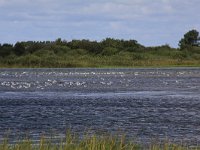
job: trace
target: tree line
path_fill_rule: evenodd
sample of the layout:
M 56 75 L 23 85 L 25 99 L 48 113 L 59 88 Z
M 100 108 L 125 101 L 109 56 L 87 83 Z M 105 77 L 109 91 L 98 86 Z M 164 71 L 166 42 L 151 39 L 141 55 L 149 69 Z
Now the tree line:
M 99 42 L 95 41 L 85 40 L 87 39 L 79 40 L 75 40 L 69 41 L 63 40 L 59 38 L 54 41 L 37 41 L 17 42 L 17 43 L 13 45 L 8 43 L 0 44 L 0 57 L 6 57 L 11 55 L 20 56 L 36 53 L 38 51 L 45 53 L 46 51 L 47 53 L 51 52 L 55 54 L 64 53 L 66 53 L 71 50 L 78 50 L 80 53 L 85 51 L 86 53 L 98 55 L 107 55 L 105 56 L 113 55 L 120 52 L 121 51 L 133 52 L 138 51 L 144 51 L 154 49 L 159 49 L 164 48 L 169 50 L 174 49 L 167 45 L 160 46 L 154 47 L 146 47 L 139 43 L 135 40 L 127 40 L 119 39 L 107 38 Z M 179 48 L 177 49 L 184 50 L 189 50 L 193 48 L 194 47 L 199 47 L 200 45 L 200 41 L 199 32 L 196 30 L 191 30 L 186 33 L 180 41 L 179 44 Z
M 105 39 L 100 42 L 87 40 L 86 39 L 80 40 L 75 40 L 69 41 L 63 40 L 60 38 L 56 39 L 58 40 L 52 41 L 36 41 L 18 42 L 14 45 L 5 43 L 5 44 L 0 45 L 0 56 L 5 57 L 11 54 L 13 54 L 19 56 L 27 54 L 31 54 L 39 50 L 47 50 L 52 51 L 56 54 L 57 53 L 59 53 L 59 51 L 65 51 L 69 50 L 78 49 L 86 50 L 88 52 L 92 54 L 96 54 L 109 55 L 109 53 L 114 53 L 121 50 L 130 51 L 139 50 L 144 49 L 144 46 L 140 44 L 135 40 L 122 40 L 110 38 Z

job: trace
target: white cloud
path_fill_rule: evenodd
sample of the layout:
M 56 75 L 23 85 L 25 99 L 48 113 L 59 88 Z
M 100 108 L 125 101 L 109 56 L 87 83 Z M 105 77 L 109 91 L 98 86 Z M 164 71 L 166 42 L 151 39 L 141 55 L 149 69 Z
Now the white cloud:
M 111 18 L 128 20 L 129 19 L 141 19 L 149 17 L 153 17 L 159 15 L 173 15 L 174 12 L 175 14 L 176 9 L 172 4 L 165 0 L 161 1 L 157 1 L 141 0 L 135 0 L 129 1 L 131 0 L 127 0 L 123 1 L 110 1 L 102 3 L 98 2 L 91 3 L 82 7 L 78 7 L 76 10 L 76 13 L 80 14 L 91 15 L 97 15 L 108 16 Z
M 144 44 L 151 45 L 162 43 L 175 43 L 174 41 L 178 41 L 174 35 L 181 35 L 191 27 L 192 28 L 200 29 L 200 23 L 198 19 L 200 16 L 199 9 L 200 5 L 199 0 L 108 0 L 52 0 L 0 0 L 0 32 L 4 34 L 0 37 L 0 41 L 5 41 L 10 39 L 4 39 L 6 32 L 13 32 L 13 39 L 18 40 L 19 36 L 26 37 L 27 32 L 34 38 L 39 36 L 41 31 L 46 31 L 42 37 L 47 37 L 51 35 L 51 31 L 54 31 L 54 36 L 65 36 L 65 33 L 74 36 L 72 35 L 77 32 L 76 37 L 83 37 L 88 36 L 88 38 L 103 38 L 108 35 L 117 38 L 136 38 L 136 40 L 144 42 Z M 173 36 L 168 40 L 169 35 Z M 153 41 L 150 37 L 155 38 Z M 24 29 L 24 33 L 20 32 Z M 158 42 L 153 42 L 157 39 Z

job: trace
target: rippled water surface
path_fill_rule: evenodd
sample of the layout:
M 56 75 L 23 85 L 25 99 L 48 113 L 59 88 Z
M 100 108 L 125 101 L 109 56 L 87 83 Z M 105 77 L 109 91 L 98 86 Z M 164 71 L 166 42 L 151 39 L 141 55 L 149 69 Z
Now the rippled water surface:
M 200 142 L 200 68 L 176 68 L 172 69 L 0 69 L 0 140 L 7 132 L 11 131 L 10 135 L 16 134 L 20 135 L 24 134 L 28 134 L 36 140 L 43 134 L 52 134 L 61 136 L 65 134 L 66 129 L 70 129 L 78 133 L 83 133 L 86 129 L 97 133 L 106 132 L 113 133 L 122 132 L 131 137 L 137 137 L 138 139 L 149 140 L 153 138 L 168 138 L 174 140 L 183 140 Z

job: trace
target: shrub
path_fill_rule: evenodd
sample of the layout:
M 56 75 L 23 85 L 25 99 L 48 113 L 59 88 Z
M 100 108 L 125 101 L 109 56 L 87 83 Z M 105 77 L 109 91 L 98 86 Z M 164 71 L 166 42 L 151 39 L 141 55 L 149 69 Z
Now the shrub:
M 108 47 L 104 48 L 101 54 L 107 56 L 115 55 L 118 51 L 118 49 L 111 47 Z

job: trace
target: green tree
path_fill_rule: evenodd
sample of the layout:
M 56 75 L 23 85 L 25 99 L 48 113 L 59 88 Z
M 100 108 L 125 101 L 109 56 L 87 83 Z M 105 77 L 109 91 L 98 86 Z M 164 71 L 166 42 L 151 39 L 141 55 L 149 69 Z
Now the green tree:
M 12 52 L 13 49 L 13 45 L 5 43 L 6 44 L 1 45 L 0 48 L 0 57 L 5 57 L 9 56 Z
M 62 44 L 62 40 L 63 39 L 59 38 L 55 40 L 56 45 L 61 45 Z
M 118 49 L 116 48 L 111 47 L 107 47 L 105 48 L 104 48 L 101 54 L 107 56 L 115 55 L 118 51 Z
M 102 41 L 101 42 L 101 46 L 102 44 L 103 48 L 109 47 L 116 48 L 120 49 L 123 48 L 123 44 L 122 46 L 123 41 L 118 39 L 111 38 L 107 38 Z
M 14 47 L 14 53 L 19 56 L 25 53 L 25 48 L 23 44 L 19 42 L 17 42 Z
M 88 51 L 89 52 L 94 53 L 96 54 L 101 52 L 102 50 L 102 48 L 100 44 L 96 41 L 91 41 L 83 39 L 84 40 L 73 40 L 70 42 L 68 42 L 67 46 L 68 46 L 72 49 L 84 49 Z
M 179 41 L 179 45 L 181 49 L 185 49 L 186 47 L 186 49 L 191 48 L 191 47 L 196 45 L 199 39 L 199 32 L 196 30 L 192 30 L 188 31 L 185 35 L 184 33 L 184 37 Z

